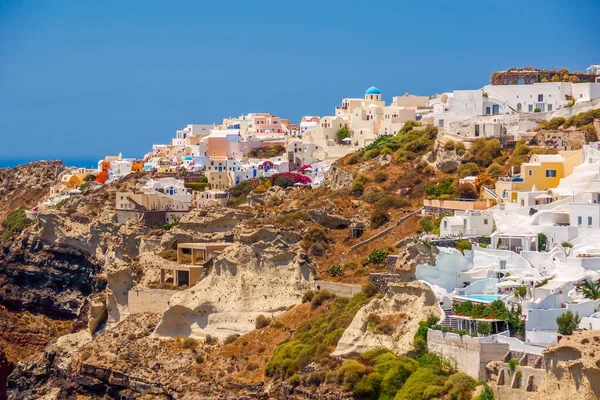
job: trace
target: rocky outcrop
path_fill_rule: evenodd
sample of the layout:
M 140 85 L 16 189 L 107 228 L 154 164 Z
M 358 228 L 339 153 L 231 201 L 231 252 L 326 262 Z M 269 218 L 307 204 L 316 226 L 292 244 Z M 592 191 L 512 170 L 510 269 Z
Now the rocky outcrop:
M 354 178 L 352 174 L 344 169 L 339 165 L 339 162 L 335 162 L 330 168 L 325 181 L 325 184 L 329 187 L 334 190 L 349 187 L 352 185 Z
M 429 286 L 420 281 L 410 282 L 388 283 L 388 293 L 382 299 L 376 298 L 359 310 L 352 322 L 340 339 L 333 355 L 342 356 L 357 355 L 369 350 L 382 347 L 387 348 L 399 355 L 404 354 L 411 350 L 414 336 L 419 327 L 419 322 L 426 319 L 428 315 L 441 316 L 441 311 L 434 293 Z
M 411 280 L 415 279 L 416 266 L 419 264 L 435 265 L 436 259 L 439 252 L 438 248 L 434 246 L 428 247 L 421 241 L 411 238 L 407 238 L 395 244 L 398 249 L 399 247 L 399 253 L 397 258 L 393 259 L 394 263 L 388 263 L 387 272 L 392 274 L 396 274 L 403 280 Z
M 10 212 L 22 206 L 27 208 L 31 208 L 35 206 L 40 202 L 49 194 L 50 188 L 55 182 L 58 176 L 67 167 L 60 161 L 40 161 L 26 164 L 13 168 L 0 169 L 0 222 L 3 221 Z
M 194 286 L 173 296 L 155 331 L 156 335 L 164 337 L 188 336 L 202 338 L 208 335 L 224 338 L 231 334 L 242 334 L 254 329 L 256 317 L 261 314 L 270 316 L 279 314 L 289 306 L 299 303 L 303 292 L 308 289 L 313 278 L 313 268 L 310 261 L 297 244 L 290 244 L 280 237 L 276 237 L 271 241 L 261 240 L 251 244 L 236 243 L 216 257 L 206 276 Z
M 592 400 L 600 398 L 600 331 L 573 332 L 573 335 L 564 337 L 556 344 L 546 349 L 543 354 L 547 372 L 540 386 L 530 399 L 535 400 L 563 400 L 571 399 Z
M 104 290 L 105 282 L 96 275 L 100 272 L 101 264 L 73 248 L 52 248 L 35 237 L 27 235 L 4 248 L 0 258 L 0 302 L 13 310 L 27 310 L 53 317 L 73 319 L 77 317 L 86 297 L 93 292 Z

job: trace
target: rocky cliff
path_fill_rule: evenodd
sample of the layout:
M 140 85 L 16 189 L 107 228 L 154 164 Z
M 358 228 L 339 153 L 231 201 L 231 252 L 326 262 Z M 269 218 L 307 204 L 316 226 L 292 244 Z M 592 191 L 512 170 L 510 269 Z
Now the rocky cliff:
M 59 174 L 66 169 L 65 165 L 60 161 L 40 161 L 30 163 L 13 168 L 0 169 L 0 222 L 3 221 L 10 212 L 22 206 L 29 208 L 36 206 L 39 202 L 49 194 L 50 188 L 55 182 Z

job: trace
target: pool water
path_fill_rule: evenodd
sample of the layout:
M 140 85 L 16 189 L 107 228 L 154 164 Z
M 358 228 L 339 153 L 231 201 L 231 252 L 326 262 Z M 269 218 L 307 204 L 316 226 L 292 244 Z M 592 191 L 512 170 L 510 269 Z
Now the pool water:
M 468 299 L 477 300 L 485 302 L 492 302 L 501 298 L 497 295 L 462 295 L 464 296 L 460 296 L 460 297 Z

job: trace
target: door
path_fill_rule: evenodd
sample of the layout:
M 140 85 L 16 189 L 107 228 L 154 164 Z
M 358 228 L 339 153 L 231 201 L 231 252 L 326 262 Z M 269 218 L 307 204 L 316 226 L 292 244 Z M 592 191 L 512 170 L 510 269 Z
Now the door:
M 492 114 L 494 115 L 498 115 L 499 113 L 499 105 L 493 105 L 492 108 Z

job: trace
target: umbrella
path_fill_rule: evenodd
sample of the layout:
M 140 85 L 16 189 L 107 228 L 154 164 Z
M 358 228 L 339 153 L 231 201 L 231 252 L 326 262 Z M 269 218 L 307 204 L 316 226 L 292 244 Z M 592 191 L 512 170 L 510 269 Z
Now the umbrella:
M 347 137 L 347 138 L 342 139 L 342 142 L 351 142 L 352 140 L 352 139 Z

